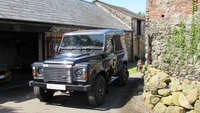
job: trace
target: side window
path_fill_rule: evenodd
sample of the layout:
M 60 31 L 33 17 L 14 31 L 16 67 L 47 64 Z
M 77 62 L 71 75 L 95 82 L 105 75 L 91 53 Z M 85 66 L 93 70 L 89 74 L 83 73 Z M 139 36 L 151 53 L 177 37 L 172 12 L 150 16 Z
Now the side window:
M 114 44 L 112 36 L 106 36 L 106 46 L 105 51 L 106 53 L 110 53 L 114 52 Z
M 121 36 L 119 35 L 114 35 L 113 38 L 114 48 L 115 52 L 119 52 L 119 51 L 123 50 L 123 48 L 121 42 Z
M 123 49 L 121 42 L 121 36 L 119 35 L 111 35 L 113 36 L 109 35 L 111 36 L 106 36 L 106 53 L 108 53 L 111 46 L 114 47 L 111 49 L 113 50 L 111 51 L 116 53 L 122 51 Z

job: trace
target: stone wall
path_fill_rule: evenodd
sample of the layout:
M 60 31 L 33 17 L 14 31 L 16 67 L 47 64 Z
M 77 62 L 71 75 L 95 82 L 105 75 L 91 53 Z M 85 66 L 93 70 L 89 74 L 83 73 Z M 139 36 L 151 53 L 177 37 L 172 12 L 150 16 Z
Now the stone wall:
M 124 49 L 127 53 L 126 53 L 125 57 L 126 57 L 128 62 L 132 62 L 133 56 L 132 52 L 131 52 L 133 47 L 132 46 L 132 41 L 133 43 L 132 38 L 132 33 L 130 32 L 125 32 L 125 33 L 121 38 L 121 42 Z
M 134 55 L 134 40 L 135 38 L 139 38 L 140 39 L 140 43 L 138 49 L 139 47 L 139 54 L 137 54 L 140 58 L 144 58 L 145 54 L 145 30 L 144 32 L 145 28 L 145 24 L 144 24 L 145 22 L 141 20 L 141 33 L 139 37 L 136 32 L 137 30 L 137 19 L 134 19 L 134 18 L 123 13 L 119 11 L 112 7 L 116 7 L 114 6 L 110 6 L 107 4 L 106 4 L 99 2 L 95 2 L 96 6 L 97 5 L 112 16 L 119 21 L 128 27 L 133 29 L 132 33 L 127 31 L 126 35 L 126 39 L 125 39 L 126 44 L 130 44 L 128 45 L 123 46 L 125 47 L 128 53 L 127 55 L 128 61 L 129 62 L 134 62 L 135 58 L 134 58 L 136 55 Z M 127 34 L 128 32 L 128 36 Z
M 191 22 L 192 14 L 191 16 L 192 10 L 192 1 L 190 0 L 147 0 L 146 7 L 146 40 L 146 47 L 147 55 L 146 53 L 147 64 L 150 63 L 153 67 L 158 68 L 165 71 L 165 72 L 169 73 L 173 76 L 177 76 L 181 77 L 183 75 L 185 76 L 182 78 L 189 78 L 192 80 L 200 79 L 199 75 L 200 71 L 199 72 L 200 68 L 198 65 L 200 65 L 200 61 L 198 61 L 194 69 L 193 65 L 192 67 L 191 59 L 187 59 L 187 61 L 185 61 L 183 65 L 178 64 L 176 61 L 180 60 L 175 56 L 170 56 L 170 59 L 174 59 L 176 64 L 172 64 L 175 66 L 164 61 L 166 59 L 163 59 L 162 54 L 167 47 L 167 40 L 171 35 L 173 28 L 178 27 L 182 20 L 185 24 L 186 36 L 189 37 Z M 200 1 L 198 0 L 197 3 L 198 5 Z M 198 13 L 200 11 L 197 11 L 197 15 Z
M 160 70 L 153 68 L 149 67 L 145 73 L 144 78 L 144 86 L 143 97 L 145 100 L 145 105 L 151 109 L 159 113 L 200 113 L 200 82 L 196 82 L 196 81 L 191 82 L 187 79 L 182 80 L 175 78 L 172 77 L 166 73 Z

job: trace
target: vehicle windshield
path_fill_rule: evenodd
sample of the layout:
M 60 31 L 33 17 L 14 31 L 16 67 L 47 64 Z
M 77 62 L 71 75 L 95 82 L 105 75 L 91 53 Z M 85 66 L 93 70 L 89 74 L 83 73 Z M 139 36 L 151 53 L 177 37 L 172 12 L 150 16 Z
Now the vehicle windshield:
M 90 47 L 103 47 L 104 35 L 102 34 L 96 34 L 94 35 L 78 35 L 64 36 L 61 43 L 61 47 L 85 47 L 83 46 Z

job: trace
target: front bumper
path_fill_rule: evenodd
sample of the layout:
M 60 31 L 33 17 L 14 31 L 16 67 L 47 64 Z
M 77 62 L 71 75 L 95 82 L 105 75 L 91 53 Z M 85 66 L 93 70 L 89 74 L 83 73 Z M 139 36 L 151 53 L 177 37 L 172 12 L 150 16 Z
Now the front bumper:
M 91 90 L 91 85 L 76 85 L 62 84 L 55 84 L 49 83 L 39 82 L 32 80 L 33 81 L 29 81 L 29 86 L 32 87 L 42 87 L 47 89 L 60 90 L 66 90 L 81 91 L 85 91 L 86 92 Z M 54 87 L 49 87 L 52 86 Z

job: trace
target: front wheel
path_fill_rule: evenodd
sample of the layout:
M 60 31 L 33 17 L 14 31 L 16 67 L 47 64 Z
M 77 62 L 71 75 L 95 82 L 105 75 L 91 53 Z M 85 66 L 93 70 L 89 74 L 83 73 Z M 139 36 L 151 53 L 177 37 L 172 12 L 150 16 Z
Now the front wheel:
M 34 87 L 33 90 L 34 90 L 34 94 L 36 97 L 37 98 L 42 101 L 47 101 L 53 97 L 55 91 L 53 90 L 46 89 L 39 87 Z
M 118 85 L 121 86 L 125 86 L 127 83 L 128 78 L 129 74 L 127 67 L 126 63 L 125 65 L 124 63 L 121 70 L 119 73 L 119 78 L 117 80 Z
M 106 91 L 106 83 L 104 77 L 100 75 L 99 74 L 96 78 L 92 87 L 92 90 L 88 92 L 87 91 L 87 96 L 89 104 L 95 106 L 99 106 L 103 104 L 104 102 Z

